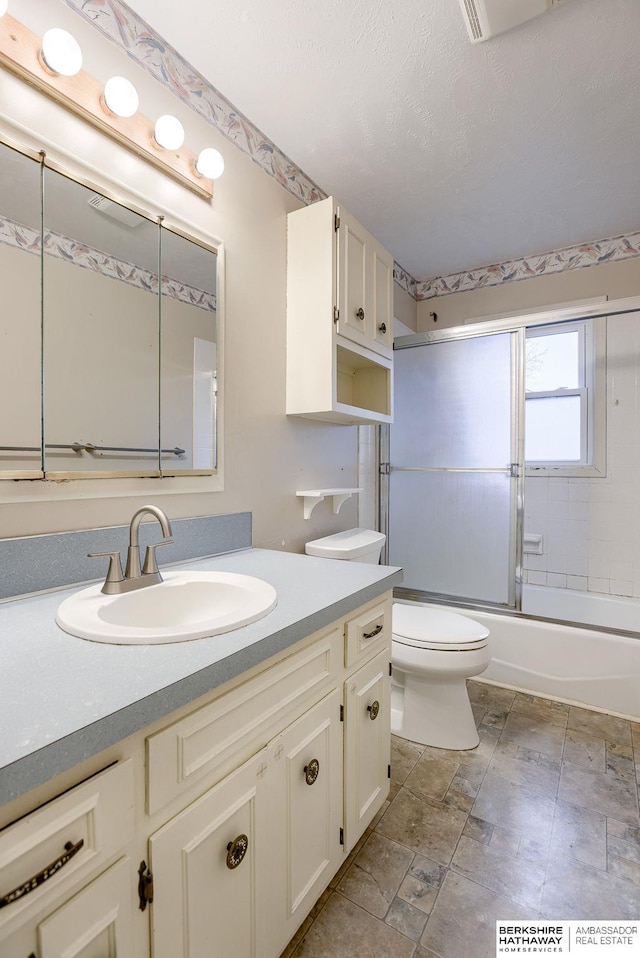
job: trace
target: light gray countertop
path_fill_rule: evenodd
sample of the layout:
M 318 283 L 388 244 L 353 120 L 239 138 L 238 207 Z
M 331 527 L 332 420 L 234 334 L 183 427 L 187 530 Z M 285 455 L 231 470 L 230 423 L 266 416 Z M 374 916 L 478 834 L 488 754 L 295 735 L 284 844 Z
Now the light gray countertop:
M 182 563 L 180 568 L 237 572 L 262 578 L 276 587 L 278 606 L 261 620 L 226 634 L 182 643 L 147 646 L 119 646 L 91 642 L 67 634 L 56 625 L 54 617 L 58 604 L 83 585 L 0 603 L 0 805 L 46 781 L 260 663 L 400 583 L 402 571 L 393 567 L 339 561 L 274 551 L 251 549 Z

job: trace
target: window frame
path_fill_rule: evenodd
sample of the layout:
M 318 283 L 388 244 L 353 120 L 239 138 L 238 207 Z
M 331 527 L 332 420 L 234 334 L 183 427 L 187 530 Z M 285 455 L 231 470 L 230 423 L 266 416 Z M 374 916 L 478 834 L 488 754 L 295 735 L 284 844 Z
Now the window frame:
M 579 346 L 579 387 L 527 393 L 525 384 L 524 405 L 530 400 L 545 398 L 580 396 L 580 461 L 544 460 L 525 460 L 525 476 L 548 476 L 578 478 L 606 476 L 606 316 L 595 319 L 584 319 L 549 325 L 544 324 L 526 327 L 525 333 L 526 339 L 565 333 L 573 329 L 580 333 Z

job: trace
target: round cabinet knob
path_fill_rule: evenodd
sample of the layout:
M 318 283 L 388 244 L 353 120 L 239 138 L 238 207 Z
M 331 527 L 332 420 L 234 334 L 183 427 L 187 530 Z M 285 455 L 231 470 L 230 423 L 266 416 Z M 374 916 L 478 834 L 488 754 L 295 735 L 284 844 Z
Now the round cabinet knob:
M 246 834 L 241 834 L 232 841 L 228 843 L 227 848 L 226 864 L 228 868 L 232 870 L 236 868 L 240 865 L 244 858 L 248 849 L 248 838 Z
M 385 323 L 381 323 L 378 328 L 379 330 L 382 334 L 386 334 L 387 328 L 386 324 Z
M 355 314 L 358 319 L 362 321 L 365 319 L 365 314 L 364 310 L 361 306 L 356 312 Z
M 313 785 L 317 779 L 319 774 L 319 762 L 317 759 L 313 759 L 304 767 L 305 781 L 307 785 Z
M 367 706 L 367 710 L 370 712 L 369 716 L 372 721 L 376 719 L 379 713 L 379 703 L 376 699 L 371 705 Z

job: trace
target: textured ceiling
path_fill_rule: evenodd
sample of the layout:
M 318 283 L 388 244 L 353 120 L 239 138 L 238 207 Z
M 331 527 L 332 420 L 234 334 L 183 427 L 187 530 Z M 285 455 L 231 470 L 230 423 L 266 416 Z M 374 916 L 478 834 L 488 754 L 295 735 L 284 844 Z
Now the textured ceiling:
M 155 0 L 126 0 L 137 12 L 325 191 L 336 196 L 391 251 L 397 261 L 419 280 L 640 229 L 640 55 L 640 0 L 568 0 L 540 18 L 482 44 L 469 43 L 457 0 L 238 0 L 233 5 L 184 0 L 177 4 Z

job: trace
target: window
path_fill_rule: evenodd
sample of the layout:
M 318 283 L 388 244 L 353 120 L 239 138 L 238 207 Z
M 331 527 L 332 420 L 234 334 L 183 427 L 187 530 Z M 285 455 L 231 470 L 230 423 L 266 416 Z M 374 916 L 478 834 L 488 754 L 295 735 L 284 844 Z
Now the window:
M 527 473 L 537 475 L 543 472 L 551 475 L 574 476 L 598 476 L 604 474 L 605 388 L 605 320 L 599 319 L 528 328 L 526 334 L 525 379 L 525 458 Z

